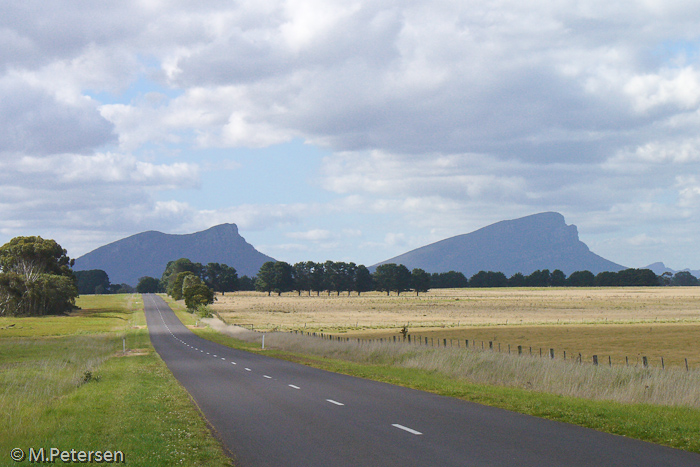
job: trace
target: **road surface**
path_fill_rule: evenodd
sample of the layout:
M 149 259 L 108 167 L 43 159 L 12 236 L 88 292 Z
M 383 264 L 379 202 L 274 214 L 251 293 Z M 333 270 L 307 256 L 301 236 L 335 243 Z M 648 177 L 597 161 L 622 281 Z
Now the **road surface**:
M 579 427 L 391 385 L 324 371 L 285 361 L 229 348 L 198 337 L 185 327 L 160 297 L 148 293 L 144 298 L 146 317 L 152 343 L 173 374 L 190 393 L 222 441 L 243 467 L 388 466 L 461 466 L 577 467 L 630 466 L 700 466 L 699 455 Z

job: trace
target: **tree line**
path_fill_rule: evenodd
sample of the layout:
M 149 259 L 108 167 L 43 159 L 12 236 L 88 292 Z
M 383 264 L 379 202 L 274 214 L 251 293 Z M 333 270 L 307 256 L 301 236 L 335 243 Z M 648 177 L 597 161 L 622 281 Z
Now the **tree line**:
M 365 266 L 349 263 L 328 261 L 324 263 L 302 262 L 291 265 L 282 261 L 264 263 L 254 280 L 252 289 L 270 294 L 295 291 L 300 295 L 303 292 L 320 294 L 322 291 L 328 293 L 355 292 L 359 294 L 369 291 L 393 292 L 398 294 L 410 291 L 421 293 L 430 289 L 447 288 L 538 287 L 603 287 L 620 286 L 699 285 L 698 280 L 687 271 L 659 276 L 649 269 L 627 269 L 616 272 L 602 272 L 595 275 L 588 270 L 577 271 L 568 276 L 559 269 L 551 271 L 547 269 L 537 270 L 527 275 L 517 273 L 508 278 L 503 272 L 481 271 L 473 275 L 468 279 L 463 273 L 454 271 L 430 274 L 419 268 L 409 271 L 405 265 L 391 263 L 379 265 L 372 274 Z

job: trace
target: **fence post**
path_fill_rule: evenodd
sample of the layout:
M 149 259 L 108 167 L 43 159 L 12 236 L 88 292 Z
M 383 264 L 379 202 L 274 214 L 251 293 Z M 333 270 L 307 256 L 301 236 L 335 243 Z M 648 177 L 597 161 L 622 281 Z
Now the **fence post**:
M 563 359 L 566 360 L 566 352 L 564 349 L 563 354 Z
M 407 335 L 408 341 L 409 345 L 411 342 L 411 335 L 409 334 Z
M 664 359 L 662 356 L 661 359 L 662 369 L 665 369 L 664 360 Z
M 598 357 L 597 355 L 593 355 L 593 364 L 597 366 L 598 364 Z
M 446 347 L 446 338 L 444 338 L 443 341 L 443 347 Z
M 612 365 L 611 361 L 611 357 L 609 354 L 609 364 L 610 368 Z
M 646 356 L 643 356 L 642 359 L 643 361 L 643 365 L 645 368 L 648 367 L 648 360 Z
M 686 371 L 690 371 L 689 370 L 687 358 L 683 359 L 685 360 L 685 363 Z
M 518 345 L 518 355 L 522 355 L 522 346 L 520 345 Z
M 626 366 L 629 366 L 628 360 L 628 356 L 625 357 Z
M 465 346 L 468 350 L 469 346 L 469 340 L 467 339 L 465 339 Z M 426 338 L 426 346 L 427 344 L 427 336 Z
M 493 350 L 493 342 L 491 341 L 489 341 L 489 349 L 492 350 Z
M 554 351 L 554 349 L 552 348 L 550 348 L 550 358 L 553 359 L 555 358 Z

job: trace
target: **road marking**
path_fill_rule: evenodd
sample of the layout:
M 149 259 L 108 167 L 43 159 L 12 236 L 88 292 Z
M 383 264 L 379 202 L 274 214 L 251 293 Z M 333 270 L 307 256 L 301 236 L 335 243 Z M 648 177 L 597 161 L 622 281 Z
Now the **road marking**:
M 415 435 L 422 435 L 422 433 L 412 429 L 399 424 L 392 424 L 393 427 L 403 430 Z
M 264 378 L 268 379 L 272 379 L 272 377 L 267 375 L 263 375 Z
M 290 384 L 288 386 L 295 389 L 300 389 L 300 387 Z
M 225 361 L 225 358 L 222 357 L 221 360 Z
M 245 370 L 251 372 L 249 371 L 253 371 L 249 368 L 245 368 Z
M 334 400 L 328 399 L 326 399 L 327 402 L 340 406 L 344 406 L 345 404 L 338 402 Z
M 234 362 L 230 362 L 234 365 L 238 364 L 235 362 Z
M 214 358 L 217 358 L 217 355 L 213 355 Z

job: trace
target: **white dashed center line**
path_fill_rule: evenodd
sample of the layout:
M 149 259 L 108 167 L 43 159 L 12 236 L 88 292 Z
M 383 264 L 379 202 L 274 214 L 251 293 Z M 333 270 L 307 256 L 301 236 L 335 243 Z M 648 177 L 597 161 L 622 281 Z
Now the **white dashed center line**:
M 263 375 L 264 378 L 268 379 L 272 379 L 272 377 L 267 375 Z
M 340 406 L 344 406 L 345 404 L 338 402 L 334 400 L 328 399 L 326 399 L 326 401 L 332 404 L 334 404 Z
M 234 365 L 238 364 L 235 362 L 234 362 L 230 362 Z
M 412 429 L 399 424 L 392 424 L 393 427 L 403 430 L 415 435 L 422 435 L 422 433 Z
M 245 368 L 245 370 L 251 372 L 249 371 L 253 371 L 249 368 Z
M 288 386 L 295 389 L 300 389 L 300 387 L 290 384 Z

